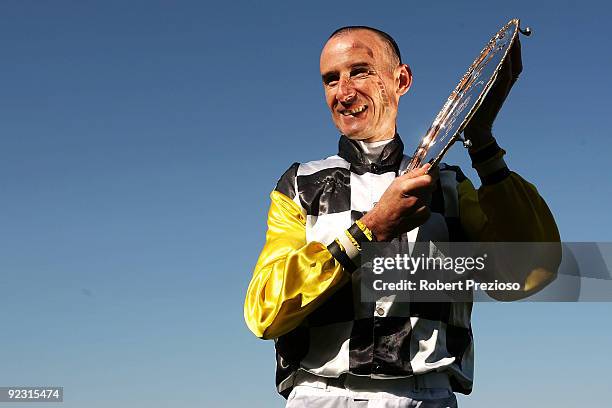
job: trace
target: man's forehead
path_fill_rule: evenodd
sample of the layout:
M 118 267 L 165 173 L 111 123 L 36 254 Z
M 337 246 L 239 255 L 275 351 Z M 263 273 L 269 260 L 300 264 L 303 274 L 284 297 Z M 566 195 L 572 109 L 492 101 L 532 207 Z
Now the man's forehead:
M 334 52 L 339 53 L 351 51 L 362 51 L 367 53 L 370 57 L 374 58 L 374 53 L 373 49 L 372 44 L 362 40 L 358 38 L 350 37 L 347 35 L 341 35 L 330 40 L 326 45 L 323 52 Z
M 385 44 L 376 34 L 366 30 L 354 30 L 349 32 L 341 33 L 328 40 L 323 49 L 321 56 L 322 63 L 324 58 L 330 54 L 337 55 L 353 53 L 365 53 L 371 58 L 385 58 Z

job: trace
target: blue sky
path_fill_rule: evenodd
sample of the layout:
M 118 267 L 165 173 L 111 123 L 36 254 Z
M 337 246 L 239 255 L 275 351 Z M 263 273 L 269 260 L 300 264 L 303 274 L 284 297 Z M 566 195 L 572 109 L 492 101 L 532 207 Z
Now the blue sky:
M 511 17 L 520 17 L 535 33 L 523 41 L 524 70 L 496 123 L 495 132 L 511 167 L 537 185 L 555 215 L 564 241 L 611 241 L 610 129 L 605 120 L 610 116 L 610 6 L 602 1 L 484 2 L 312 2 L 16 1 L 0 2 L 0 247 L 0 318 L 4 327 L 0 342 L 0 385 L 64 385 L 66 407 L 263 407 L 284 406 L 274 390 L 274 343 L 255 339 L 241 318 L 244 294 L 264 238 L 268 196 L 280 174 L 293 162 L 317 159 L 335 153 L 338 136 L 326 110 L 318 70 L 319 51 L 330 32 L 342 25 L 366 23 L 393 34 L 414 74 L 414 85 L 400 104 L 399 130 L 408 149 L 416 145 L 462 74 L 493 33 Z M 612 396 L 609 378 L 612 304 L 608 303 L 522 304 L 478 304 L 473 316 L 476 339 L 476 375 L 474 395 L 459 401 L 466 407 L 605 406 Z M 459 165 L 476 181 L 465 151 L 456 146 L 445 160 Z

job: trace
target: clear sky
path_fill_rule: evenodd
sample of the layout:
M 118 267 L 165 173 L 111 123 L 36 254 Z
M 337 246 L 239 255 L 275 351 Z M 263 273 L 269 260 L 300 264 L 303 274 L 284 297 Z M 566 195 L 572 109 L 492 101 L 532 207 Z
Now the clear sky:
M 414 75 L 414 85 L 400 104 L 399 130 L 408 150 L 412 150 L 469 64 L 496 30 L 515 16 L 534 29 L 532 37 L 523 39 L 524 70 L 498 119 L 495 130 L 510 167 L 534 183 L 550 205 L 565 241 L 612 241 L 609 125 L 612 54 L 609 50 L 611 8 L 607 2 L 579 1 L 360 2 L 34 1 L 0 1 L 0 251 L 0 385 L 64 385 L 66 407 L 282 407 L 284 400 L 274 392 L 274 343 L 255 339 L 242 320 L 244 293 L 264 239 L 268 196 L 282 172 L 294 161 L 315 160 L 335 153 L 338 135 L 326 110 L 318 69 L 319 52 L 327 36 L 338 26 L 361 24 L 376 26 L 394 35 Z M 475 391 L 459 403 L 465 407 L 608 406 L 612 396 L 609 377 L 612 303 L 533 304 L 476 304 L 474 319 L 476 342 Z M 456 145 L 445 161 L 459 164 L 476 181 L 465 151 Z

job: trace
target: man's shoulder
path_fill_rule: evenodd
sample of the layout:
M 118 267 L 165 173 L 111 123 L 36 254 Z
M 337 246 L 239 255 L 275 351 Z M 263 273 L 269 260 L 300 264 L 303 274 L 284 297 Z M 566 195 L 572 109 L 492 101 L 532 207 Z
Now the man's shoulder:
M 350 167 L 350 163 L 336 154 L 322 159 L 305 162 L 294 162 L 283 174 L 278 180 L 276 190 L 290 197 L 295 196 L 295 186 L 297 177 L 315 176 L 315 177 L 324 175 L 325 173 L 334 169 L 343 169 L 348 170 Z
M 350 169 L 350 163 L 338 155 L 333 155 L 325 158 L 299 163 L 294 163 L 291 167 L 296 166 L 296 171 L 298 176 L 303 176 L 310 175 L 322 170 L 333 168 L 341 168 Z

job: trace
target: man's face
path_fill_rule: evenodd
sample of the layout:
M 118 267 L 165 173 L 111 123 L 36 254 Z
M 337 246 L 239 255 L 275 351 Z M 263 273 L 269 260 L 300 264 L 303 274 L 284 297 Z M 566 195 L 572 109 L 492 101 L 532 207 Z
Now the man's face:
M 331 111 L 333 121 L 341 133 L 352 139 L 372 141 L 388 139 L 394 136 L 399 97 L 407 91 L 412 81 L 408 66 L 395 64 L 386 43 L 374 32 L 357 29 L 334 37 L 327 42 L 321 54 L 320 65 L 327 104 Z

